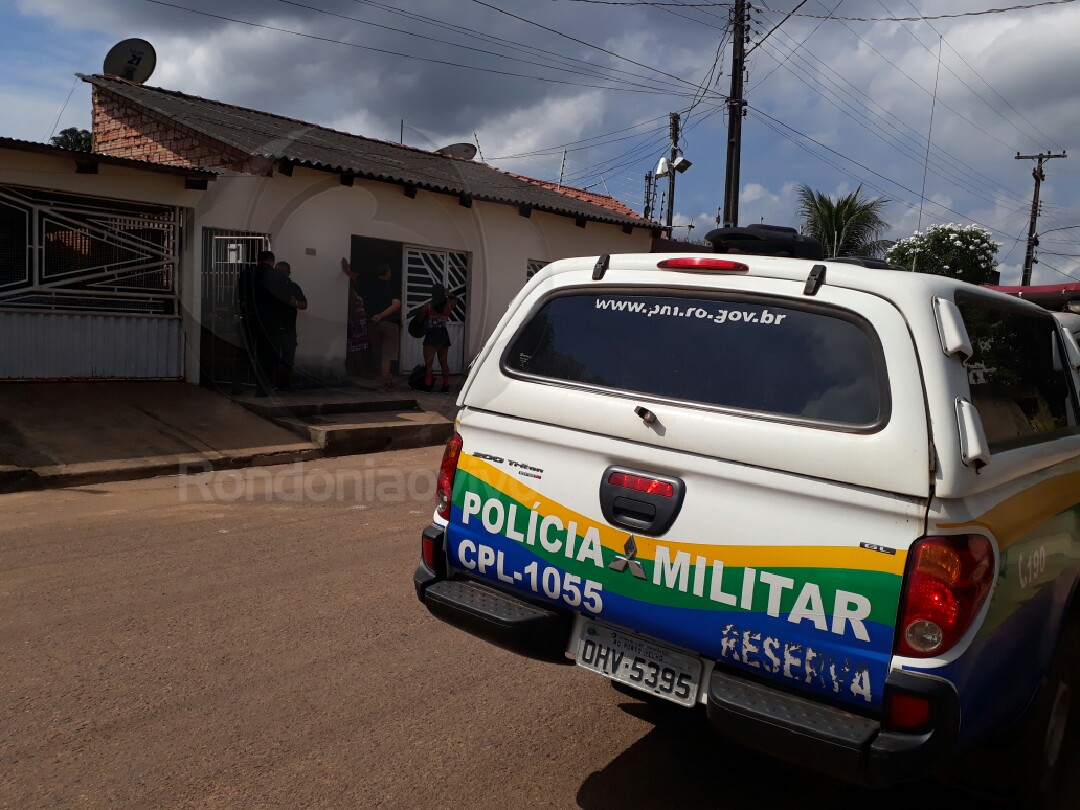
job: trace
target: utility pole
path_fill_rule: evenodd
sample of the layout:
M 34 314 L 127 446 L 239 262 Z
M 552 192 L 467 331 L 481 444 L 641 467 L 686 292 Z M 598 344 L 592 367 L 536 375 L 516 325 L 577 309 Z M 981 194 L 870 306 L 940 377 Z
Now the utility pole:
M 1034 253 L 1038 242 L 1036 227 L 1040 206 L 1039 198 L 1041 182 L 1046 178 L 1042 167 L 1046 160 L 1057 158 L 1067 158 L 1064 149 L 1061 154 L 1041 153 L 1037 155 L 1020 155 L 1018 152 L 1014 159 L 1023 160 L 1036 160 L 1037 164 L 1032 173 L 1035 182 L 1029 226 L 1027 249 L 1021 279 L 1021 286 L 1026 286 L 1030 284 L 1033 264 L 1035 263 Z
M 643 219 L 650 220 L 652 212 L 653 190 L 653 173 L 650 171 L 645 174 L 645 189 L 644 202 Z
M 671 139 L 670 162 L 668 172 L 668 192 L 666 222 L 668 235 L 668 239 L 672 239 L 672 231 L 676 173 L 675 162 L 678 155 L 678 143 L 680 128 L 680 117 L 678 113 L 670 113 L 670 135 Z
M 723 214 L 723 226 L 728 227 L 736 226 L 738 222 L 738 206 L 739 202 L 742 120 L 746 103 L 744 97 L 744 70 L 747 21 L 747 7 L 746 0 L 734 0 L 733 15 L 733 48 L 729 98 L 727 103 L 728 111 L 728 134 Z

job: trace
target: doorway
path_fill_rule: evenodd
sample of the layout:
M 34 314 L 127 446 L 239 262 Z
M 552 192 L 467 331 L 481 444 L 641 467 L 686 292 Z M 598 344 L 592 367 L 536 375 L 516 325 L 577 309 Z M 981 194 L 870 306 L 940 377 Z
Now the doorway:
M 209 228 L 203 228 L 202 303 L 202 323 L 200 353 L 201 371 L 200 382 L 209 387 L 236 386 L 255 383 L 254 375 L 245 353 L 236 304 L 236 285 L 240 270 L 244 265 L 255 265 L 259 251 L 271 249 L 269 234 Z
M 429 300 L 433 284 L 442 284 L 450 294 L 459 298 L 451 314 L 447 326 L 452 344 L 448 356 L 451 373 L 460 374 L 464 368 L 468 287 L 468 253 L 409 246 L 405 249 L 405 275 L 404 308 L 406 313 L 411 312 Z M 406 333 L 402 345 L 402 367 L 408 369 L 423 362 L 422 340 L 408 337 Z

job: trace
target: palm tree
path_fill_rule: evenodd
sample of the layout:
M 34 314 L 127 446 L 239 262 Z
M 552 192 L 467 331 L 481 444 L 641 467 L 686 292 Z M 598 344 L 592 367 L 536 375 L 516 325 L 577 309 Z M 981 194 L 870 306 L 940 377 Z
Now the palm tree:
M 891 201 L 882 197 L 867 199 L 862 196 L 861 185 L 852 193 L 834 199 L 805 185 L 801 185 L 797 190 L 798 213 L 802 221 L 802 232 L 817 239 L 822 243 L 827 256 L 855 256 L 880 257 L 891 244 L 889 240 L 881 239 L 882 234 L 891 227 L 881 216 L 882 211 Z

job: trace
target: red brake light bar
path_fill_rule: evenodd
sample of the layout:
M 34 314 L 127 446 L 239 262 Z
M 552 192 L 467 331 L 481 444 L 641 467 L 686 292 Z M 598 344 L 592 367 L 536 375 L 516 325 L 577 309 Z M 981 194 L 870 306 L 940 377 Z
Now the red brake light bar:
M 625 473 L 614 472 L 609 475 L 608 483 L 614 486 L 663 497 L 673 497 L 675 493 L 674 486 L 668 482 Z
M 681 257 L 662 260 L 656 266 L 661 269 L 671 269 L 704 272 L 747 272 L 750 268 L 745 264 L 726 259 L 721 259 L 704 256 L 694 256 L 692 257 Z

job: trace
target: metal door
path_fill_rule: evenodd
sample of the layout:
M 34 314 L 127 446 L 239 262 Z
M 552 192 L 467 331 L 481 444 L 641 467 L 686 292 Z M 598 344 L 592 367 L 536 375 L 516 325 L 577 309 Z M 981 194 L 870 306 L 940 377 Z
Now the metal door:
M 183 335 L 178 298 L 182 213 L 177 207 L 64 193 L 40 188 L 0 185 L 0 379 L 56 379 L 79 378 L 114 379 L 178 378 L 183 376 Z
M 443 284 L 449 293 L 459 299 L 452 312 L 447 326 L 452 344 L 448 356 L 451 373 L 461 373 L 464 369 L 468 280 L 468 254 L 464 252 L 455 252 L 416 247 L 405 247 L 404 299 L 404 325 L 407 325 L 407 315 L 430 299 L 433 284 Z M 406 373 L 417 364 L 423 362 L 422 340 L 410 337 L 403 329 L 401 369 Z
M 236 284 L 240 268 L 247 264 L 256 264 L 258 252 L 271 248 L 268 234 L 204 228 L 203 235 L 201 381 L 205 384 L 233 383 L 237 384 L 254 383 L 252 371 L 245 357 L 236 305 Z

